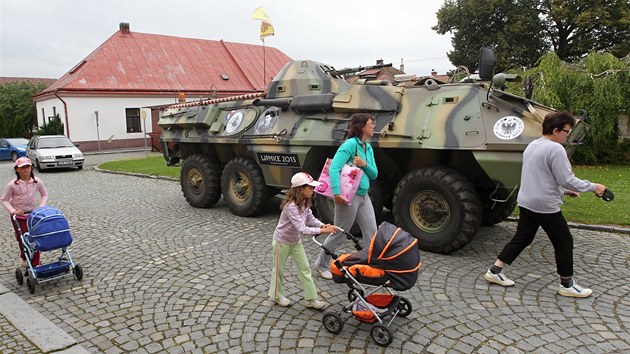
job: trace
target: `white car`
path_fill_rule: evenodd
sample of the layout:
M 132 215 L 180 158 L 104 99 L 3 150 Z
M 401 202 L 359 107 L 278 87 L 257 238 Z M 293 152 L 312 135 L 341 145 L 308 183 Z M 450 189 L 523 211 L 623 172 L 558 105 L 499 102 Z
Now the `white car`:
M 41 136 L 33 136 L 29 142 L 26 152 L 26 156 L 31 159 L 34 166 L 40 172 L 46 169 L 75 167 L 79 169 L 83 169 L 84 157 L 82 153 L 66 136 L 60 135 L 43 135 Z

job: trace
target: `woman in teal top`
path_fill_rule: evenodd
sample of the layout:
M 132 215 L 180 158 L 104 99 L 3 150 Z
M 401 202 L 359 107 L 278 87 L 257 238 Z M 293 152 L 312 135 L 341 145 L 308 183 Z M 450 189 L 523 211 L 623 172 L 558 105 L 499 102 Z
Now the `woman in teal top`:
M 372 137 L 375 125 L 374 118 L 368 113 L 356 113 L 351 118 L 349 127 L 350 131 L 349 137 L 338 149 L 333 159 L 329 169 L 330 180 L 335 202 L 334 225 L 349 231 L 356 220 L 361 230 L 363 238 L 363 246 L 367 247 L 377 230 L 375 214 L 368 192 L 370 185 L 370 180 L 376 180 L 378 173 L 372 146 L 366 141 Z M 362 169 L 364 173 L 361 180 L 356 194 L 350 202 L 340 194 L 340 172 L 345 164 L 353 164 Z M 332 279 L 332 275 L 329 270 L 329 264 L 331 257 L 322 249 L 314 265 L 324 279 Z M 334 252 L 341 244 L 345 238 L 344 234 L 340 232 L 328 236 L 323 244 L 329 251 Z

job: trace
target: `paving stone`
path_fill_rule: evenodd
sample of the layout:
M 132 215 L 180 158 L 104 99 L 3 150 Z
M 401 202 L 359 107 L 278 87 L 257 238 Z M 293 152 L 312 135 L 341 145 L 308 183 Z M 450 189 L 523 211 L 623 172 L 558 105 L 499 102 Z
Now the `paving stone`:
M 253 353 L 326 353 L 441 352 L 520 353 L 524 352 L 585 353 L 630 352 L 630 291 L 625 280 L 630 273 L 628 258 L 630 238 L 627 234 L 572 228 L 575 239 L 575 273 L 580 284 L 593 288 L 594 295 L 586 300 L 557 297 L 557 280 L 552 247 L 542 231 L 507 271 L 516 282 L 514 287 L 506 288 L 486 283 L 483 273 L 515 231 L 516 223 L 504 222 L 492 227 L 483 227 L 469 245 L 449 256 L 420 251 L 422 260 L 417 285 L 402 294 L 413 304 L 413 311 L 408 318 L 397 318 L 389 325 L 395 340 L 387 349 L 377 346 L 370 337 L 371 325 L 361 324 L 348 314 L 342 333 L 329 334 L 321 324 L 322 314 L 301 304 L 303 292 L 292 262 L 287 263 L 285 292 L 294 304 L 286 309 L 273 304 L 267 294 L 272 262 L 271 239 L 279 214 L 277 202 L 259 217 L 243 218 L 232 215 L 222 199 L 213 208 L 199 209 L 187 205 L 177 182 L 95 172 L 94 166 L 101 161 L 132 156 L 144 157 L 144 152 L 137 154 L 96 155 L 87 157 L 88 165 L 81 171 L 60 171 L 38 174 L 45 182 L 50 194 L 49 203 L 63 210 L 69 220 L 74 241 L 70 248 L 72 257 L 84 267 L 85 278 L 80 282 L 70 277 L 42 284 L 34 295 L 16 284 L 13 276 L 16 254 L 15 242 L 0 243 L 0 284 L 18 296 L 68 334 L 89 352 L 118 353 L 130 351 L 140 353 Z M 0 315 L 0 353 L 38 352 L 35 348 L 17 334 L 11 323 Z M 314 277 L 320 296 L 330 303 L 330 310 L 336 311 L 347 304 L 347 286 Z M 314 258 L 319 249 L 308 237 L 302 241 L 309 259 Z M 8 218 L 0 216 L 0 230 L 12 237 Z M 0 176 L 11 176 L 11 163 L 0 163 Z M 600 282 L 600 274 L 620 274 L 604 282 Z

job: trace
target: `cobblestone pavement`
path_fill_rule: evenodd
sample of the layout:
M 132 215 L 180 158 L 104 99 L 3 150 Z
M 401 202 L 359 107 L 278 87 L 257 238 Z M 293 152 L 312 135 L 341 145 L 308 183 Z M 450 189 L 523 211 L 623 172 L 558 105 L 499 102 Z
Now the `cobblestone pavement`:
M 118 353 L 123 352 L 156 353 L 250 352 L 291 353 L 463 352 L 501 353 L 511 352 L 602 353 L 630 351 L 630 286 L 627 280 L 630 273 L 630 237 L 626 235 L 575 229 L 575 272 L 580 284 L 594 288 L 593 296 L 584 300 L 556 296 L 557 282 L 551 244 L 542 233 L 507 271 L 517 283 L 512 289 L 488 284 L 481 276 L 514 231 L 515 224 L 508 222 L 486 228 L 464 249 L 447 256 L 421 252 L 423 263 L 416 286 L 402 294 L 412 302 L 413 312 L 406 318 L 396 318 L 390 326 L 395 340 L 386 351 L 370 339 L 370 326 L 349 317 L 339 335 L 329 334 L 321 325 L 322 313 L 302 306 L 299 282 L 290 262 L 287 266 L 286 292 L 294 304 L 287 308 L 276 306 L 267 297 L 271 260 L 271 237 L 279 215 L 277 199 L 265 215 L 254 218 L 242 218 L 231 215 L 223 201 L 211 209 L 197 209 L 187 205 L 176 182 L 102 173 L 93 170 L 94 165 L 104 160 L 143 155 L 143 153 L 89 156 L 86 169 L 40 173 L 50 193 L 49 203 L 64 211 L 70 223 L 74 241 L 70 249 L 74 258 L 83 266 L 85 276 L 81 282 L 71 278 L 40 284 L 33 295 L 14 281 L 13 270 L 17 263 L 16 248 L 8 218 L 0 216 L 0 233 L 5 241 L 0 244 L 0 282 L 73 337 L 89 352 Z M 35 352 L 29 343 L 0 317 L 0 352 Z M 316 278 L 321 295 L 336 311 L 347 302 L 347 286 Z M 12 174 L 12 164 L 1 163 L 0 179 L 7 182 Z M 310 259 L 314 259 L 318 247 L 306 237 L 303 241 Z

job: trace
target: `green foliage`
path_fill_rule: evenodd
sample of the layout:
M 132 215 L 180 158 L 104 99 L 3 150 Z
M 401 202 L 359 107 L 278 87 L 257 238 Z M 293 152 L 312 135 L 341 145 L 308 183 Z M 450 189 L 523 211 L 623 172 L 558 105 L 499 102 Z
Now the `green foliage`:
M 588 112 L 588 122 L 592 128 L 588 132 L 586 144 L 576 151 L 572 158 L 577 163 L 591 165 L 595 164 L 630 163 L 629 143 L 620 142 L 618 122 L 620 113 L 630 114 L 630 67 L 628 59 L 621 60 L 608 53 L 591 53 L 581 61 L 571 64 L 563 62 L 555 53 L 551 52 L 541 58 L 538 66 L 522 74 L 531 75 L 534 80 L 534 100 L 559 110 L 566 110 L 576 114 L 581 108 Z M 523 88 L 511 85 L 508 90 L 523 95 Z
M 61 120 L 58 114 L 54 117 L 50 117 L 48 124 L 45 122 L 37 131 L 37 135 L 63 135 L 64 131 L 64 125 Z
M 27 82 L 14 82 L 0 85 L 0 136 L 5 137 L 24 137 L 29 136 L 32 130 L 37 124 L 37 116 L 35 108 L 35 104 L 31 96 L 43 90 L 46 86 L 43 84 L 34 84 Z
M 630 54 L 630 2 L 626 0 L 585 0 L 563 1 L 533 0 L 446 0 L 436 14 L 438 23 L 431 28 L 440 34 L 452 33 L 451 40 L 454 50 L 448 53 L 451 63 L 457 66 L 463 65 L 471 69 L 476 68 L 480 46 L 489 47 L 495 51 L 498 72 L 518 66 L 532 67 L 544 53 L 552 50 L 563 60 L 579 60 L 591 51 L 607 51 L 620 58 Z

